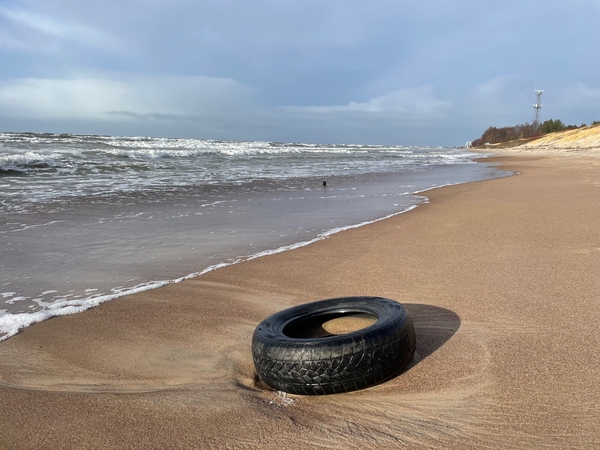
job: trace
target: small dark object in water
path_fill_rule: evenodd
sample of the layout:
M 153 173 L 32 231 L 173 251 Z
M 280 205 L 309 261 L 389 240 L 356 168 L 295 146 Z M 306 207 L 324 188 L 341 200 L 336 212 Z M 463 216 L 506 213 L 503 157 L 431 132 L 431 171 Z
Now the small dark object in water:
M 326 183 L 327 185 L 326 181 L 323 181 L 323 187 L 326 187 Z

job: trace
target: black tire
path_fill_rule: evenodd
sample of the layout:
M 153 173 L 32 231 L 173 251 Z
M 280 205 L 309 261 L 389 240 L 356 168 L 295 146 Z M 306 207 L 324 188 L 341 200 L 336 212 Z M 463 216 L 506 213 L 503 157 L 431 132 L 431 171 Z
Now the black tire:
M 399 374 L 412 358 L 415 350 L 416 339 L 412 320 L 402 305 L 392 300 L 378 297 L 346 297 L 319 301 L 301 305 L 278 312 L 261 322 L 254 331 L 252 342 L 252 350 L 255 367 L 261 380 L 274 389 L 295 394 L 310 395 L 342 393 L 365 388 L 388 380 Z M 374 315 L 377 321 L 372 325 L 357 331 L 339 335 L 328 334 L 320 325 L 329 320 L 348 315 L 364 313 Z

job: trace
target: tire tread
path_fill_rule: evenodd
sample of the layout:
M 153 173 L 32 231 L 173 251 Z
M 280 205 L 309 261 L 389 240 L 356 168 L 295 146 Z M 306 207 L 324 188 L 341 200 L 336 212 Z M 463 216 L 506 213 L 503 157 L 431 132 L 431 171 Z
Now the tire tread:
M 395 319 L 369 338 L 364 335 L 353 336 L 341 335 L 338 340 L 317 342 L 281 342 L 273 342 L 272 336 L 266 337 L 255 331 L 252 345 L 254 361 L 259 377 L 270 386 L 278 390 L 301 395 L 317 395 L 347 392 L 365 388 L 388 380 L 399 374 L 412 358 L 415 349 L 416 341 L 412 320 L 402 306 Z

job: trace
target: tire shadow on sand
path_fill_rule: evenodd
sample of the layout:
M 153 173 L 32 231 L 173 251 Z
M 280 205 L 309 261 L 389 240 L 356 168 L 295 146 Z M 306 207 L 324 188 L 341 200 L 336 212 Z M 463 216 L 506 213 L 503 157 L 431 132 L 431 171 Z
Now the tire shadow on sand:
M 404 373 L 410 370 L 441 347 L 457 332 L 460 327 L 461 323 L 460 317 L 452 311 L 447 309 L 432 305 L 403 303 L 414 323 L 416 338 L 416 348 L 414 356 L 403 372 Z

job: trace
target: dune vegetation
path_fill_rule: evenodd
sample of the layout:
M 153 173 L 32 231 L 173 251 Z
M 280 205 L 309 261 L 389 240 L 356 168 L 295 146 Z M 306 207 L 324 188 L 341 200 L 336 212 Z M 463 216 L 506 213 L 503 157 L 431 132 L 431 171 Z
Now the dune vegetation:
M 580 126 L 566 125 L 558 119 L 549 119 L 536 127 L 527 123 L 509 127 L 489 127 L 480 138 L 472 142 L 473 147 L 486 148 L 486 147 L 505 148 L 523 145 L 527 147 L 541 147 L 556 143 L 560 147 L 568 148 L 577 147 L 600 147 L 600 121 L 595 121 L 590 125 L 583 124 Z

